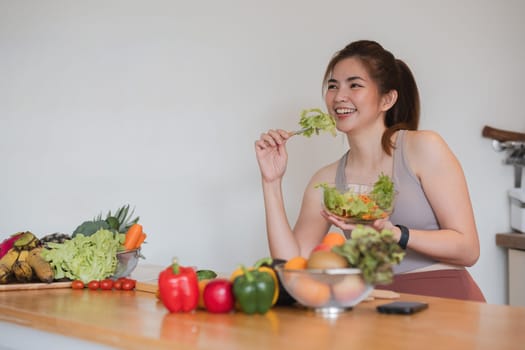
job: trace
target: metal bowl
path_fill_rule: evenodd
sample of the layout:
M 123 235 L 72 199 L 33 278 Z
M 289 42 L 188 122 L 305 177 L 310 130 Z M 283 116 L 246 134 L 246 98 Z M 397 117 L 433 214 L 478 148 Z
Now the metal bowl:
M 117 261 L 118 259 L 117 267 L 113 276 L 112 277 L 113 279 L 117 279 L 121 277 L 129 277 L 136 267 L 141 256 L 140 249 L 132 249 L 134 250 L 129 250 L 117 252 Z

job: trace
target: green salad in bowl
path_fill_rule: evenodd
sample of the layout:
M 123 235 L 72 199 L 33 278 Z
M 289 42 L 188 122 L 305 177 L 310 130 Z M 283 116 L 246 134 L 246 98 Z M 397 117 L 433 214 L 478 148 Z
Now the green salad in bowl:
M 378 179 L 373 185 L 353 184 L 346 184 L 343 190 L 338 189 L 335 185 L 326 183 L 317 184 L 316 187 L 323 189 L 323 196 L 322 201 L 323 207 L 326 211 L 348 223 L 359 224 L 365 224 L 370 223 L 376 220 L 388 217 L 393 211 L 395 195 L 394 184 L 388 175 L 380 174 Z

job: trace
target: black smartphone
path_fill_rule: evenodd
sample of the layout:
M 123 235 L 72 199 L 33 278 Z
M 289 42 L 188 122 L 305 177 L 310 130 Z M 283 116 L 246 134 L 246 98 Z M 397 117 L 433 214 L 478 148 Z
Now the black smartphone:
M 397 301 L 377 306 L 377 311 L 381 313 L 392 314 L 405 314 L 405 315 L 414 313 L 428 308 L 428 304 L 421 302 L 407 302 Z

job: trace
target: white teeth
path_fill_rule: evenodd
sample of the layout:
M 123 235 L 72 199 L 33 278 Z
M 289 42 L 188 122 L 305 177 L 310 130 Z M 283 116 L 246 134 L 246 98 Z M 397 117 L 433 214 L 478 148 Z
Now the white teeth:
M 354 108 L 338 108 L 334 111 L 336 111 L 336 113 L 341 114 L 347 114 L 355 112 L 357 110 Z

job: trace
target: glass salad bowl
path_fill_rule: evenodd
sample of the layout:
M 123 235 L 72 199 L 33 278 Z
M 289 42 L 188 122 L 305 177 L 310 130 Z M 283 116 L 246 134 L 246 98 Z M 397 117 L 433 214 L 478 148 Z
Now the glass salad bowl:
M 361 270 L 356 268 L 348 268 L 326 269 L 322 270 L 314 269 L 285 269 L 283 263 L 275 266 L 277 272 L 281 283 L 287 292 L 300 304 L 326 316 L 335 315 L 352 308 L 367 298 L 373 289 L 373 285 L 366 283 L 363 278 Z
M 376 220 L 389 217 L 393 211 L 394 206 L 395 192 L 392 187 L 386 191 L 376 185 L 352 184 L 346 184 L 343 190 L 338 189 L 334 184 L 321 183 L 317 187 L 322 187 L 322 206 L 324 210 L 347 223 L 354 224 L 369 224 Z

